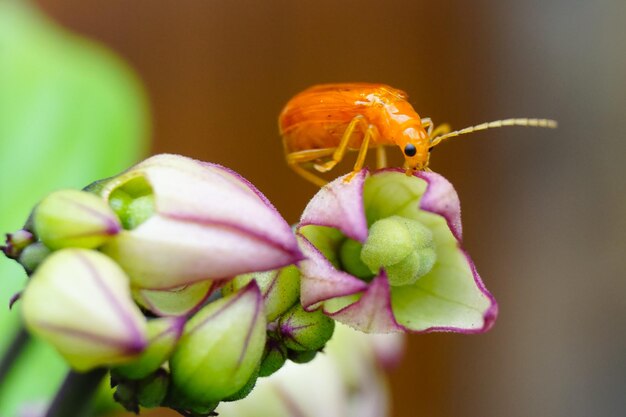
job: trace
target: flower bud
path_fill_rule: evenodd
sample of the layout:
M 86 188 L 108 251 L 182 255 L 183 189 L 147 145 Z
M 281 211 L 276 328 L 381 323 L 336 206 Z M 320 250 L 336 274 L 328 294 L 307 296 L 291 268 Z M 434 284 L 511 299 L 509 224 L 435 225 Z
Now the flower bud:
M 149 289 L 170 289 L 206 280 L 223 281 L 244 273 L 274 269 L 294 263 L 302 258 L 291 228 L 261 193 L 239 175 L 223 167 L 175 155 L 156 155 L 106 182 L 101 191 L 101 196 L 116 208 L 126 228 L 101 249 L 118 262 L 129 275 L 134 287 Z
M 334 330 L 334 321 L 330 318 L 324 315 L 321 310 L 310 312 L 305 311 L 300 304 L 296 304 L 286 313 L 279 319 L 279 331 L 287 348 L 297 351 L 314 351 L 323 348 L 332 335 Z
M 121 226 L 116 215 L 106 202 L 97 196 L 87 192 L 75 190 L 61 190 L 52 193 L 42 200 L 35 209 L 33 219 L 36 235 L 45 245 L 52 249 L 71 247 L 86 248 L 90 249 L 99 247 L 121 230 Z
M 148 339 L 147 346 L 143 353 L 135 360 L 130 363 L 120 366 L 115 369 L 116 373 L 126 378 L 133 379 L 141 379 L 146 377 L 158 369 L 171 355 L 182 332 L 185 322 L 184 317 L 170 317 L 150 320 L 147 324 L 147 335 Z
M 33 273 L 36 269 L 46 258 L 51 252 L 51 250 L 41 242 L 36 242 L 27 246 L 22 250 L 20 255 L 17 261 L 24 267 L 25 271 L 29 274 Z
M 82 249 L 63 249 L 50 255 L 34 273 L 22 297 L 22 310 L 26 324 L 32 332 L 53 345 L 76 371 L 85 371 L 95 367 L 121 363 L 132 359 L 142 352 L 146 344 L 146 320 L 131 299 L 128 278 L 114 262 L 99 252 Z
M 362 260 L 369 268 L 372 273 L 377 273 L 381 268 L 385 268 L 390 285 L 395 286 L 409 285 L 414 283 L 422 276 L 429 272 L 435 263 L 436 259 L 432 232 L 417 220 L 396 216 L 392 216 L 376 221 L 370 228 L 368 238 L 364 245 L 360 256 Z
M 234 394 L 244 387 L 258 367 L 263 353 L 266 337 L 266 324 L 261 293 L 255 282 L 251 283 L 241 291 L 218 300 L 206 306 L 193 316 L 186 325 L 184 333 L 170 361 L 170 369 L 175 388 L 179 392 L 193 404 L 200 405 L 214 403 Z
M 0 248 L 8 258 L 14 259 L 18 259 L 24 249 L 30 245 L 35 241 L 35 238 L 31 232 L 27 230 L 23 229 L 6 235 L 6 241 L 4 246 L 0 246 Z
M 238 290 L 246 286 L 250 281 L 255 280 L 260 289 L 264 299 L 264 304 L 267 322 L 273 321 L 297 302 L 300 292 L 300 275 L 297 267 L 292 265 L 278 270 L 240 275 L 225 285 L 222 290 L 224 294 L 229 294 Z

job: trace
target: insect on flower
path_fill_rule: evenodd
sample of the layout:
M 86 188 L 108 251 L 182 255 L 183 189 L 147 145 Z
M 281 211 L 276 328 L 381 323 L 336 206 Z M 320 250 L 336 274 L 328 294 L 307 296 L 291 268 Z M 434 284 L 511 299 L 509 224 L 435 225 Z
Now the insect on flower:
M 405 92 L 383 84 L 357 83 L 316 85 L 298 94 L 287 103 L 279 117 L 279 127 L 283 142 L 287 163 L 294 171 L 309 181 L 319 186 L 326 184 L 325 180 L 305 168 L 304 164 L 313 163 L 313 168 L 319 172 L 327 172 L 343 159 L 347 150 L 359 150 L 353 170 L 353 175 L 362 168 L 369 148 L 376 148 L 377 168 L 386 167 L 386 146 L 396 145 L 403 151 L 407 176 L 416 170 L 428 170 L 430 151 L 444 140 L 477 131 L 506 126 L 524 126 L 556 128 L 557 122 L 549 119 L 515 118 L 493 121 L 451 132 L 449 125 L 441 124 L 435 128 L 431 118 L 421 118 L 407 100 L 408 96 Z

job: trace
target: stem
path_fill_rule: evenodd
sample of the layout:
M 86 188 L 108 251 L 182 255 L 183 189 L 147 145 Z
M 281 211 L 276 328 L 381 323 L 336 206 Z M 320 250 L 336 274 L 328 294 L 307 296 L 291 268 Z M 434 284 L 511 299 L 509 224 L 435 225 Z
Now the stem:
M 24 346 L 25 346 L 30 339 L 30 337 L 28 333 L 23 326 L 20 326 L 10 345 L 7 349 L 4 355 L 0 360 L 0 384 L 4 381 L 11 368 L 15 363 Z
M 78 373 L 70 371 L 44 417 L 79 417 L 87 411 L 89 403 L 103 378 L 107 374 L 107 369 L 100 368 L 84 373 Z

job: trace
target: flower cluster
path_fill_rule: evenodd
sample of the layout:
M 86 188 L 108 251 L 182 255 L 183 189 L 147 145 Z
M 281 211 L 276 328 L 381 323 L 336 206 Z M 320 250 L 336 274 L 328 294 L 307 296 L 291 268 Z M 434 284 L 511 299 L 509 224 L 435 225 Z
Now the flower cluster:
M 189 416 L 210 416 L 220 403 L 242 399 L 252 391 L 258 378 L 271 376 L 287 362 L 307 363 L 323 350 L 333 334 L 336 320 L 366 333 L 453 331 L 470 333 L 486 331 L 494 322 L 498 307 L 480 279 L 467 253 L 462 249 L 459 200 L 452 186 L 438 174 L 419 172 L 410 177 L 399 171 L 361 172 L 349 180 L 341 177 L 320 190 L 307 206 L 294 232 L 268 200 L 248 181 L 224 167 L 174 155 L 156 155 L 114 177 L 96 182 L 82 190 L 58 190 L 37 204 L 24 228 L 8 236 L 4 254 L 20 262 L 31 277 L 21 297 L 24 320 L 31 332 L 50 342 L 77 372 L 109 367 L 117 401 L 133 412 L 142 407 L 167 406 Z

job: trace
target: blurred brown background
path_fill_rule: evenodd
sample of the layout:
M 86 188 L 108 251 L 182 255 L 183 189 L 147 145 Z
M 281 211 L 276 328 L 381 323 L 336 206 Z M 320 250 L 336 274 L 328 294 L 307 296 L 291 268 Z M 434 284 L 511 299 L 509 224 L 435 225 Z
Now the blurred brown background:
M 558 131 L 516 128 L 484 132 L 445 144 L 433 153 L 431 168 L 449 177 L 459 192 L 464 210 L 465 243 L 486 283 L 500 301 L 501 313 L 495 328 L 485 336 L 413 335 L 404 363 L 392 375 L 396 417 L 503 416 L 609 416 L 626 414 L 626 282 L 625 275 L 626 190 L 622 167 L 626 149 L 626 33 L 626 2 L 620 0 L 593 2 L 559 0 L 493 1 L 321 1 L 198 0 L 194 1 L 111 1 L 39 0 L 43 9 L 65 26 L 104 43 L 125 58 L 138 72 L 150 94 L 153 116 L 153 153 L 174 152 L 216 162 L 237 170 L 259 187 L 292 223 L 316 189 L 291 172 L 284 163 L 275 119 L 283 104 L 295 93 L 315 83 L 346 81 L 384 82 L 407 91 L 419 114 L 460 127 L 510 116 L 551 117 L 561 122 Z

